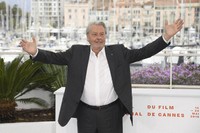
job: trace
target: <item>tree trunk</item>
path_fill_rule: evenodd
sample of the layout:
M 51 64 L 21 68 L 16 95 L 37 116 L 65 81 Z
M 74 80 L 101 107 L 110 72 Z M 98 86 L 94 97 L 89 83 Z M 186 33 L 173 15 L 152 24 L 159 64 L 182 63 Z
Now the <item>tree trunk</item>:
M 15 108 L 17 105 L 15 101 L 5 100 L 0 100 L 0 123 L 11 122 L 13 122 L 15 119 Z

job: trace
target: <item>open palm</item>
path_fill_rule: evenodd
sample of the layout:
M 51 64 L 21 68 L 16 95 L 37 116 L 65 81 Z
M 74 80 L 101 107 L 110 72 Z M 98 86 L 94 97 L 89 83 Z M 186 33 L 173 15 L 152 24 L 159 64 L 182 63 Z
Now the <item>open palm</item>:
M 165 22 L 165 31 L 164 36 L 166 40 L 168 40 L 172 37 L 178 32 L 182 29 L 183 25 L 183 20 L 179 19 L 178 19 L 172 24 L 168 24 L 168 21 Z
M 35 55 L 37 51 L 37 46 L 35 36 L 34 38 L 33 36 L 32 41 L 33 42 L 22 39 L 22 42 L 21 40 L 20 44 L 24 51 L 31 55 Z

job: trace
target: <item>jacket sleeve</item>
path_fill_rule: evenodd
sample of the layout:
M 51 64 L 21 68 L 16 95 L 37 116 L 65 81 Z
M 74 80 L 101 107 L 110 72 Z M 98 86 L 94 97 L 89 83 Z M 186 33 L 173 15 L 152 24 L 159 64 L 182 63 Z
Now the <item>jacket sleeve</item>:
M 131 50 L 124 47 L 123 49 L 123 53 L 125 58 L 128 62 L 129 63 L 131 63 L 142 60 L 143 59 L 148 58 L 156 54 L 168 46 L 169 46 L 170 43 L 167 44 L 163 39 L 162 36 L 160 37 L 154 41 L 139 49 L 133 49 Z
M 71 48 L 63 52 L 54 52 L 40 49 L 39 48 L 38 53 L 36 57 L 32 58 L 33 61 L 37 61 L 42 62 L 48 64 L 64 65 L 68 65 L 72 57 L 72 49 L 74 48 Z

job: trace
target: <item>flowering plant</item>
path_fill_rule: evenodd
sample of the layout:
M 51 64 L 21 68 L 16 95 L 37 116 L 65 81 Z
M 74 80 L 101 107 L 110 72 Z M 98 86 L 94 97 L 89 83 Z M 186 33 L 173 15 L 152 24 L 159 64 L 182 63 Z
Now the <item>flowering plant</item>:
M 133 84 L 169 84 L 170 82 L 170 66 L 165 66 L 167 67 L 163 68 L 156 64 L 154 64 L 152 65 L 144 68 L 131 74 L 131 79 Z M 194 64 L 182 64 L 178 65 L 174 65 L 172 68 L 172 83 L 176 85 L 200 85 L 200 65 Z

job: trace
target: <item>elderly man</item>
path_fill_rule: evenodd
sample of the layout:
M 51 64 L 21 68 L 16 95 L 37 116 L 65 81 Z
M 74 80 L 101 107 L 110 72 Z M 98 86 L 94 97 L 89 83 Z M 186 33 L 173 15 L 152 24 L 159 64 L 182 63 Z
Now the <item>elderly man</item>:
M 173 24 L 169 24 L 166 22 L 163 35 L 154 41 L 139 49 L 128 49 L 122 45 L 105 46 L 106 38 L 106 25 L 102 22 L 94 22 L 89 24 L 86 31 L 88 41 L 90 45 L 74 45 L 69 49 L 63 52 L 54 53 L 54 52 L 38 49 L 36 40 L 33 37 L 33 41 L 22 40 L 20 43 L 24 51 L 31 55 L 34 61 L 39 61 L 44 63 L 62 65 L 68 65 L 68 79 L 62 103 L 60 111 L 59 120 L 58 120 L 61 126 L 65 126 L 67 124 L 71 117 L 77 117 L 78 133 L 122 133 L 122 118 L 125 114 L 129 114 L 132 122 L 132 95 L 131 90 L 130 69 L 129 64 L 150 57 L 161 51 L 169 45 L 170 38 L 172 38 L 176 33 L 182 29 L 183 23 L 182 19 L 177 19 Z

